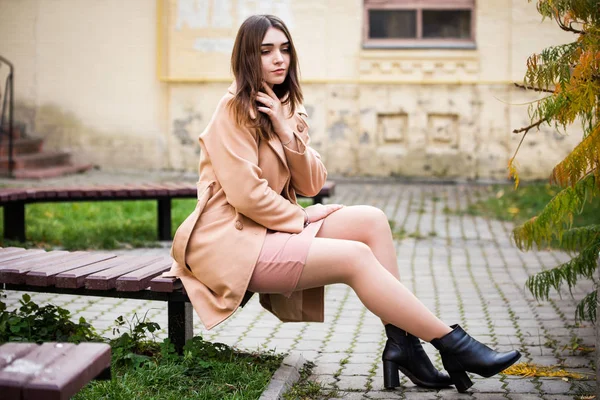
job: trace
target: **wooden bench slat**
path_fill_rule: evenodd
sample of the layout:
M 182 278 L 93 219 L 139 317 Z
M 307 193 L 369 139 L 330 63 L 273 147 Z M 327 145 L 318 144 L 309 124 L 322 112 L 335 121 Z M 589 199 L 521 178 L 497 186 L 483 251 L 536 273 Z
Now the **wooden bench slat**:
M 34 343 L 27 343 L 9 342 L 0 346 L 0 370 L 1 370 L 16 359 L 23 357 L 27 354 L 35 349 L 38 345 Z
M 122 197 L 128 196 L 127 195 L 127 190 L 121 185 L 111 185 L 107 187 L 111 190 L 113 196 Z
M 18 190 L 11 192 L 8 199 L 11 200 L 23 200 L 27 198 L 27 194 L 25 190 Z
M 24 253 L 28 250 L 22 248 L 10 247 L 6 247 L 8 248 L 4 248 L 0 249 L 0 257 L 16 254 L 20 253 Z
M 89 382 L 105 370 L 110 367 L 111 357 L 111 350 L 109 345 L 101 343 L 81 343 L 70 351 L 63 353 L 61 357 L 54 359 L 42 372 L 26 383 L 23 389 L 23 400 L 35 400 L 39 399 L 56 400 L 66 400 L 75 394 Z
M 158 184 L 148 183 L 143 185 L 143 186 L 148 188 L 157 194 L 155 195 L 157 196 L 167 196 L 168 194 L 168 189 L 165 188 Z
M 152 186 L 153 185 L 146 183 L 142 183 L 144 184 L 140 184 L 140 189 L 144 191 L 149 197 L 155 197 L 159 194 L 157 189 Z
M 90 198 L 92 199 L 96 197 L 110 196 L 113 192 L 105 185 L 99 185 L 95 186 L 82 188 L 82 194 L 84 198 Z
M 65 353 L 76 346 L 70 343 L 60 344 L 60 351 L 54 347 L 59 345 L 55 343 L 44 343 L 22 357 L 15 360 L 0 370 L 0 393 L 2 393 L 4 399 L 13 400 L 21 400 L 22 386 L 28 381 L 37 373 L 41 372 L 45 366 L 49 364 L 57 358 L 59 358 L 64 351 Z
M 123 189 L 127 191 L 127 196 L 130 197 L 140 197 L 147 196 L 148 192 L 144 191 L 139 185 L 126 184 L 128 185 L 123 185 Z
M 5 255 L 0 253 L 0 266 L 4 264 L 15 260 L 20 259 L 30 258 L 42 253 L 47 253 L 43 250 L 39 249 L 34 249 L 30 250 L 26 250 L 23 252 L 18 252 L 10 253 Z
M 25 273 L 29 272 L 32 268 L 52 265 L 76 258 L 80 257 L 82 253 L 70 253 L 66 251 L 53 251 L 43 253 L 30 258 L 23 258 L 13 262 L 7 262 L 0 264 L 0 282 L 12 284 L 23 284 L 25 281 Z
M 17 267 L 21 267 L 22 265 L 26 265 L 41 259 L 43 259 L 46 261 L 50 261 L 58 257 L 67 255 L 69 251 L 55 251 L 47 252 L 43 250 L 39 249 L 31 250 L 25 255 L 15 254 L 13 258 L 9 256 L 7 258 L 0 261 L 0 271 L 10 268 Z
M 121 265 L 125 257 L 118 257 L 112 258 L 92 264 L 76 268 L 69 271 L 59 273 L 54 278 L 54 283 L 57 288 L 79 289 L 85 286 L 85 278 L 89 275 L 111 268 Z
M 56 190 L 52 188 L 34 188 L 29 191 L 29 197 L 33 199 L 47 199 L 56 197 Z
M 59 187 L 55 188 L 56 197 L 62 199 L 68 199 L 69 197 L 69 188 L 67 187 Z
M 150 283 L 151 279 L 164 272 L 169 270 L 172 264 L 172 259 L 164 257 L 153 263 L 126 274 L 116 279 L 116 287 L 117 291 L 139 291 L 148 287 Z
M 115 255 L 109 254 L 103 254 L 83 253 L 82 255 L 53 264 L 48 264 L 44 263 L 42 267 L 33 269 L 28 272 L 25 277 L 25 283 L 34 286 L 51 286 L 55 284 L 55 279 L 58 274 L 78 268 L 83 267 L 116 257 Z
M 157 292 L 165 292 L 169 293 L 173 292 L 182 288 L 181 282 L 178 278 L 174 277 L 163 277 L 159 275 L 150 281 L 150 290 Z
M 123 261 L 117 266 L 89 275 L 85 279 L 85 288 L 92 290 L 108 290 L 116 288 L 116 279 L 122 275 L 129 273 L 158 260 L 162 258 L 161 256 L 147 256 L 145 257 L 131 257 L 128 263 L 124 258 L 124 257 L 119 260 Z
M 325 196 L 332 196 L 334 193 L 335 186 L 335 182 L 331 181 L 326 181 L 320 193 L 321 194 Z
M 179 196 L 187 194 L 190 190 L 190 188 L 173 183 L 165 182 L 161 184 L 168 189 L 171 196 Z M 196 187 L 191 188 L 191 189 L 196 190 Z

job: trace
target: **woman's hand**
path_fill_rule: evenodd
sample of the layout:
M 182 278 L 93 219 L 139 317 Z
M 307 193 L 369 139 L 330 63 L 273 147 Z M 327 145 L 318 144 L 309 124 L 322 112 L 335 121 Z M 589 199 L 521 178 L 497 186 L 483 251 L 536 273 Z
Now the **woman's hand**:
M 325 218 L 332 213 L 344 207 L 343 205 L 339 204 L 330 204 L 324 205 L 320 204 L 316 204 L 305 208 L 308 218 L 308 222 L 315 222 Z
M 270 117 L 275 133 L 279 136 L 282 141 L 287 142 L 287 136 L 293 136 L 293 133 L 286 131 L 286 117 L 284 114 L 283 108 L 281 103 L 277 96 L 271 88 L 266 82 L 262 82 L 266 93 L 260 92 L 258 94 L 256 100 L 260 102 L 263 106 L 258 108 L 259 111 Z

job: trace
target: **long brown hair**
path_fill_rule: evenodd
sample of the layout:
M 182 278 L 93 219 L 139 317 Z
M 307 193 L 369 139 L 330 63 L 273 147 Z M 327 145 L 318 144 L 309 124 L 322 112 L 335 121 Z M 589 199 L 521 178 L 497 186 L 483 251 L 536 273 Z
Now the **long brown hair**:
M 290 59 L 287 75 L 283 83 L 274 86 L 273 90 L 283 104 L 289 104 L 291 113 L 295 112 L 296 106 L 302 103 L 303 97 L 299 82 L 299 70 L 296 51 L 289 31 L 282 20 L 272 15 L 255 15 L 247 18 L 240 27 L 236 37 L 231 59 L 231 68 L 236 81 L 237 89 L 235 96 L 228 104 L 238 125 L 256 128 L 261 139 L 268 140 L 275 134 L 269 117 L 257 110 L 256 97 L 262 86 L 263 79 L 261 57 L 261 47 L 262 41 L 268 29 L 272 27 L 282 31 L 288 39 Z M 253 110 L 256 116 L 254 120 L 250 117 L 250 110 Z

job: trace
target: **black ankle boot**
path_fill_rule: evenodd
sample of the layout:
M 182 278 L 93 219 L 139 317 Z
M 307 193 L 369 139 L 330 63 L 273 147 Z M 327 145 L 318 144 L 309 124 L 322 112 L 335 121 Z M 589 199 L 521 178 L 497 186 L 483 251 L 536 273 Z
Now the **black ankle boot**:
M 382 355 L 384 380 L 384 388 L 389 389 L 400 386 L 399 375 L 399 370 L 416 385 L 427 388 L 441 388 L 450 386 L 453 382 L 447 374 L 439 371 L 434 367 L 424 350 L 418 338 L 391 324 L 386 324 L 385 328 L 388 339 Z
M 462 393 L 473 385 L 466 372 L 470 372 L 475 373 L 484 377 L 490 377 L 504 370 L 516 362 L 521 356 L 519 352 L 515 350 L 507 352 L 497 352 L 493 350 L 469 336 L 459 325 L 452 325 L 453 330 L 441 338 L 430 341 L 440 352 L 444 366 L 451 378 L 458 391 Z

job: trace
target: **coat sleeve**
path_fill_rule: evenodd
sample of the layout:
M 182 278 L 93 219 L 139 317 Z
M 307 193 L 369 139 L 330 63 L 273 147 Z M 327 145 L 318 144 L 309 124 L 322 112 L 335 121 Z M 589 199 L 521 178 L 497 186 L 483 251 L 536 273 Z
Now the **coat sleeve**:
M 258 146 L 256 134 L 247 128 L 238 126 L 233 119 L 226 104 L 222 102 L 206 130 L 200 137 L 211 161 L 216 176 L 223 189 L 228 202 L 240 213 L 271 230 L 295 233 L 303 231 L 305 213 L 302 209 L 271 189 L 265 179 L 261 178 L 262 174 L 258 164 Z
M 303 106 L 300 106 L 293 117 L 294 121 L 293 131 L 298 147 L 298 151 L 294 151 L 285 146 L 283 146 L 286 157 L 291 174 L 291 182 L 292 186 L 297 193 L 308 197 L 312 197 L 318 194 L 325 183 L 327 176 L 327 172 L 325 167 L 318 152 L 309 146 L 310 140 L 308 123 L 306 121 L 306 112 Z

